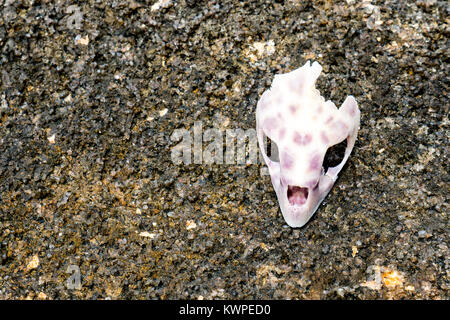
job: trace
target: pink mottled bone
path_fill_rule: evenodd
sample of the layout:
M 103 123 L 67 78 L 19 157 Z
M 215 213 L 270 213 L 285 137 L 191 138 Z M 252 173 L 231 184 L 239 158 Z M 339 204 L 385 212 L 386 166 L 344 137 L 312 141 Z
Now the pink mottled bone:
M 294 143 L 295 143 L 299 145 L 306 145 L 310 143 L 312 139 L 312 138 L 311 134 L 305 133 L 307 134 L 302 134 L 298 132 L 294 132 L 294 136 L 293 139 Z
M 315 83 L 321 72 L 322 68 L 319 63 L 315 62 L 311 65 L 309 60 L 304 66 L 289 73 L 276 75 L 270 89 L 264 92 L 257 106 L 256 113 L 257 132 L 259 144 L 270 173 L 273 186 L 277 195 L 283 217 L 291 227 L 301 227 L 310 219 L 335 182 L 340 171 L 349 157 L 355 143 L 360 121 L 360 112 L 356 101 L 353 96 L 348 96 L 339 110 L 332 101 L 326 101 L 315 87 Z M 328 148 L 345 140 L 348 142 L 343 161 L 338 166 L 329 168 L 326 173 L 323 168 L 323 160 Z M 270 161 L 263 149 L 262 143 L 264 135 L 268 136 L 277 144 L 280 156 L 280 164 Z

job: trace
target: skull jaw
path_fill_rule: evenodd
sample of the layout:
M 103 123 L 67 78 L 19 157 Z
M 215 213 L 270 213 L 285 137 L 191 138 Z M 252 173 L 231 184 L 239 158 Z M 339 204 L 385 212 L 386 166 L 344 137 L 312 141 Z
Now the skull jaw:
M 293 205 L 289 202 L 287 194 L 287 186 L 278 185 L 278 187 L 274 186 L 280 206 L 283 217 L 288 225 L 293 228 L 298 228 L 303 226 L 307 223 L 331 189 L 334 183 L 334 179 L 326 175 L 322 175 L 319 180 L 318 186 L 314 189 L 308 189 L 308 196 L 306 202 L 300 205 L 296 204 Z

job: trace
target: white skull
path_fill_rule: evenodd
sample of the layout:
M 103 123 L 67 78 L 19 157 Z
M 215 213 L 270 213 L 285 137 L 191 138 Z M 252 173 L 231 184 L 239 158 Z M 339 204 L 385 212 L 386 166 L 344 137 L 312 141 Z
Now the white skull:
M 332 187 L 337 178 L 338 174 L 348 159 L 355 143 L 360 121 L 360 112 L 356 101 L 353 96 L 348 96 L 339 110 L 332 101 L 326 101 L 315 87 L 315 83 L 321 72 L 322 68 L 319 63 L 315 62 L 311 65 L 309 60 L 304 66 L 289 73 L 276 75 L 270 89 L 264 92 L 257 105 L 256 114 L 256 123 L 259 146 L 269 170 L 273 186 L 276 192 L 282 213 L 286 222 L 292 227 L 301 227 L 309 220 Z M 344 141 L 345 139 L 347 143 L 344 157 L 338 165 L 331 167 L 325 172 L 323 162 L 327 149 Z M 279 154 L 279 161 L 270 158 L 264 147 L 265 135 L 278 146 Z

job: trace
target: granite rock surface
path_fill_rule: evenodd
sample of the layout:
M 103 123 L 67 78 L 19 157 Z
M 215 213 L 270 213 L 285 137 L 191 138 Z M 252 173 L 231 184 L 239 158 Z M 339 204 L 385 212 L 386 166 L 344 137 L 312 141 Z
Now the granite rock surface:
M 449 163 L 448 158 L 449 68 L 448 61 L 449 7 L 447 1 L 353 1 L 252 1 L 132 0 L 93 1 L 0 0 L 0 299 L 449 299 Z M 176 129 L 192 129 L 198 120 L 204 128 L 245 129 L 255 128 L 255 108 L 260 95 L 268 88 L 275 74 L 292 71 L 309 60 L 319 62 L 324 68 L 317 87 L 325 97 L 340 105 L 348 94 L 356 96 L 361 112 L 361 128 L 353 153 L 335 185 L 310 222 L 301 229 L 290 228 L 284 222 L 268 175 L 261 175 L 262 164 L 175 164 L 170 157 L 175 144 L 170 138 Z

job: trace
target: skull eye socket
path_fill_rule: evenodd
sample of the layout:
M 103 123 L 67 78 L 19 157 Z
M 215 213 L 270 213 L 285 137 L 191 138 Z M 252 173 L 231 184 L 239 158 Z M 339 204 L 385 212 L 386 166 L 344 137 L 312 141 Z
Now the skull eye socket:
M 329 168 L 332 168 L 337 166 L 343 161 L 345 154 L 345 153 L 347 146 L 347 140 L 349 139 L 346 139 L 341 142 L 330 147 L 327 151 L 324 158 L 323 165 L 323 166 L 325 173 L 327 172 Z
M 263 135 L 264 151 L 267 157 L 273 162 L 279 162 L 279 152 L 277 144 L 267 136 L 266 137 L 265 132 Z

